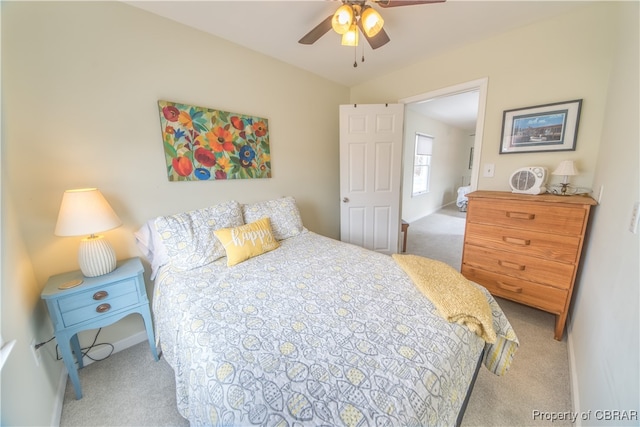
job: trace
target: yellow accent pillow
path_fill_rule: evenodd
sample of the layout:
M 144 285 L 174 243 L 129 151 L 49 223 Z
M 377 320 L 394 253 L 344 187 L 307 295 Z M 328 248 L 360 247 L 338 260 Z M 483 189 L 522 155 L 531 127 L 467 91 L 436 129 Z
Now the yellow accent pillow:
M 225 228 L 214 231 L 215 236 L 219 239 L 225 249 L 227 257 L 227 265 L 232 266 L 251 258 L 280 247 L 278 241 L 274 238 L 269 218 L 266 217 L 254 222 L 233 228 Z

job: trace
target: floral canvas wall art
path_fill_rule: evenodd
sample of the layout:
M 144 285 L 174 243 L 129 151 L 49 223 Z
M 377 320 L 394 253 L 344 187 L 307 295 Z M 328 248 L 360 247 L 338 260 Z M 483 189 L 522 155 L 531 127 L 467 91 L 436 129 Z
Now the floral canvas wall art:
M 268 119 L 166 101 L 158 101 L 164 150 L 169 181 L 185 181 L 266 178 L 271 178 L 271 169 Z

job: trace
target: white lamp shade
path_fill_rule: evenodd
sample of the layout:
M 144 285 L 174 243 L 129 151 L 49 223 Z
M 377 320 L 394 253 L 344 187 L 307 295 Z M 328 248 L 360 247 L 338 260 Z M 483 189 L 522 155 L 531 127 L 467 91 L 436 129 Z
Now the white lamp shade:
M 121 221 L 111 207 L 99 190 L 95 188 L 68 190 L 64 193 L 59 212 L 57 223 L 55 229 L 55 235 L 62 236 L 74 236 L 89 235 L 113 229 L 121 225 Z
M 558 167 L 554 170 L 552 174 L 554 175 L 569 176 L 573 176 L 578 175 L 578 171 L 574 163 L 574 161 L 570 160 L 565 160 L 560 163 Z

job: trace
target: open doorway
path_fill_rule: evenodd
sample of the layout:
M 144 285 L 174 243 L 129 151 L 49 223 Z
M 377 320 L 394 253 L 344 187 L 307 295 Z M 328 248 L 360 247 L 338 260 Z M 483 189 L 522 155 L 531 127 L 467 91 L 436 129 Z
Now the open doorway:
M 477 188 L 478 174 L 482 145 L 482 133 L 486 98 L 487 80 L 483 79 L 401 100 L 405 105 L 405 127 L 403 161 L 402 219 L 408 223 L 407 252 L 440 260 L 459 270 L 463 243 L 465 216 L 458 205 L 460 190 L 468 192 Z M 429 164 L 430 181 L 427 192 L 415 192 L 415 176 L 425 168 L 417 165 Z M 426 163 L 422 158 L 428 156 Z
M 401 212 L 404 220 L 410 222 L 430 214 L 444 206 L 456 202 L 459 188 L 467 185 L 471 191 L 477 188 L 479 165 L 481 155 L 487 85 L 488 79 L 485 78 L 445 88 L 400 100 L 405 105 L 402 192 Z M 414 163 L 416 159 L 417 135 L 428 137 L 433 141 L 428 192 L 413 193 Z

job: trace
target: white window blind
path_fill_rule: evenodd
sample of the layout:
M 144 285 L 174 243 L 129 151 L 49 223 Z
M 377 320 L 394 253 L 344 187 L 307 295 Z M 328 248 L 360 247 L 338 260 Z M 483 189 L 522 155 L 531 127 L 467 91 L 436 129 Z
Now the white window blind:
M 430 136 L 418 133 L 416 133 L 415 142 L 414 167 L 412 192 L 412 196 L 423 194 L 429 192 L 430 171 L 433 144 L 434 138 Z

